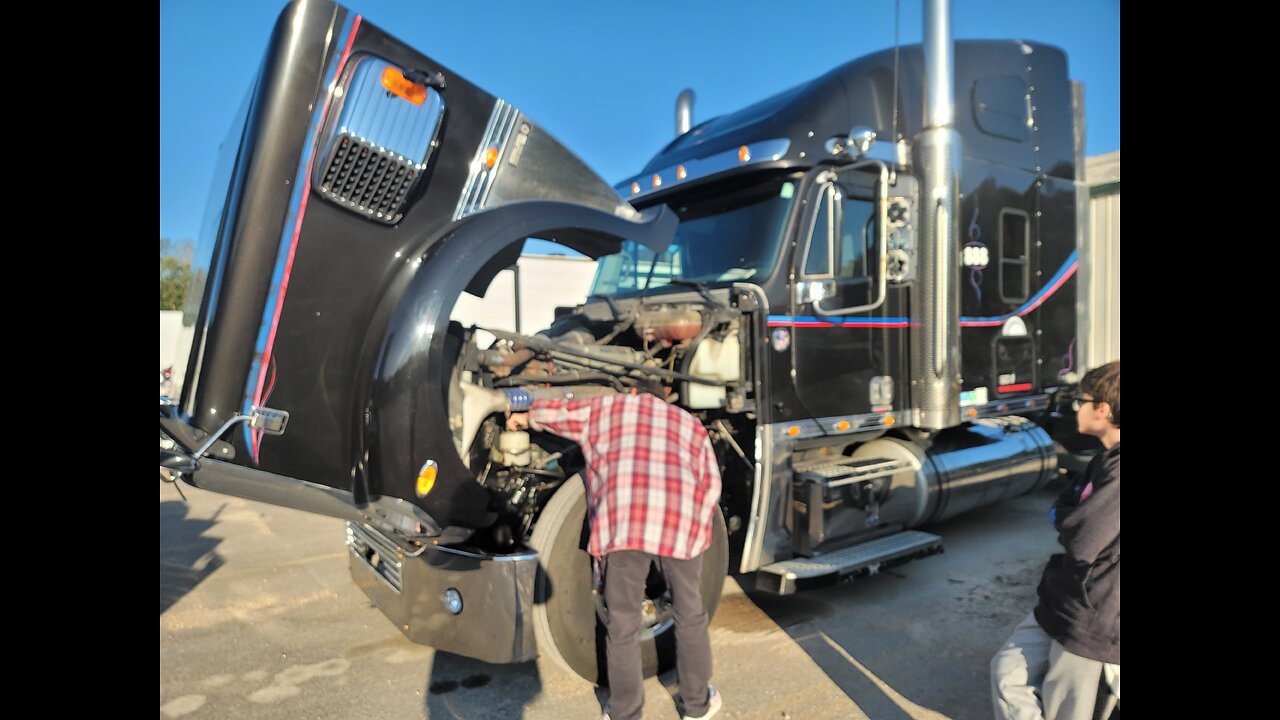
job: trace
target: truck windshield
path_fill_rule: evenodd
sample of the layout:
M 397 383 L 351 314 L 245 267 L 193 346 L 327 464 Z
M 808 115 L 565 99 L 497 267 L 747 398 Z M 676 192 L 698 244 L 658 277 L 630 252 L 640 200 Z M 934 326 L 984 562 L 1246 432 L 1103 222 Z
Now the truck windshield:
M 617 295 L 654 289 L 680 279 L 711 283 L 740 280 L 768 275 L 778 259 L 788 212 L 792 204 L 798 181 L 796 175 L 773 178 L 720 193 L 702 195 L 686 203 L 672 203 L 680 221 L 674 241 L 659 254 L 633 241 L 624 242 L 619 252 L 600 258 L 590 294 Z

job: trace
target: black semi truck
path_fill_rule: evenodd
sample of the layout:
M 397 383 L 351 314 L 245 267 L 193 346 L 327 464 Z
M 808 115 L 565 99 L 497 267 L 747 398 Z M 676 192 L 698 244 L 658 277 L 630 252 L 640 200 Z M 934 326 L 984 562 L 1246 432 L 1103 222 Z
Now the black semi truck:
M 725 486 L 714 544 L 704 558 L 704 600 L 714 613 L 726 572 L 781 595 L 866 574 L 942 550 L 940 537 L 917 528 L 1040 487 L 1059 472 L 1048 426 L 1055 416 L 1055 393 L 1075 381 L 1077 172 L 1082 160 L 1064 52 L 1027 41 L 950 41 L 945 29 L 926 30 L 926 42 L 862 57 L 742 110 L 688 127 L 633 177 L 611 187 L 528 116 L 341 5 L 309 0 L 282 11 L 258 75 L 225 142 L 196 256 L 174 396 L 161 399 L 161 475 L 193 486 L 344 518 L 354 581 L 410 639 L 488 662 L 519 662 L 547 653 L 587 680 L 604 683 L 602 601 L 593 591 L 585 543 L 581 453 L 556 437 L 504 432 L 492 389 L 520 387 L 539 395 L 629 392 L 643 379 L 656 379 L 710 430 Z M 462 292 L 480 295 L 530 238 L 553 241 L 599 260 L 590 297 L 535 336 L 490 329 L 493 345 L 450 317 Z M 655 569 L 646 606 L 645 657 L 651 675 L 673 664 L 673 625 L 666 586 Z

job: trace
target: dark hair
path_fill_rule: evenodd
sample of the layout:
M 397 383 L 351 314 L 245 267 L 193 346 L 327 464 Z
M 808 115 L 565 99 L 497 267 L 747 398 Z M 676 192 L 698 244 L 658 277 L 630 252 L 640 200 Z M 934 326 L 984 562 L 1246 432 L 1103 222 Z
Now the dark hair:
M 1120 361 L 1116 360 L 1094 369 L 1088 372 L 1081 381 L 1081 392 L 1091 394 L 1096 401 L 1109 403 L 1111 409 L 1111 413 L 1108 419 L 1116 428 L 1120 427 Z

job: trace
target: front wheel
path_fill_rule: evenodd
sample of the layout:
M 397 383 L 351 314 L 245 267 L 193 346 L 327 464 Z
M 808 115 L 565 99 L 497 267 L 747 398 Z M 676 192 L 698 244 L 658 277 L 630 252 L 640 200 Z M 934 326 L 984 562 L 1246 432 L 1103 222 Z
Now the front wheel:
M 532 616 L 539 655 L 550 656 L 568 670 L 597 685 L 607 686 L 606 646 L 607 632 L 603 622 L 605 610 L 602 599 L 592 589 L 592 560 L 587 552 L 589 533 L 586 520 L 585 488 L 580 476 L 574 476 L 565 483 L 546 505 L 536 525 L 529 543 L 540 555 Z M 651 569 L 646 588 L 641 639 L 641 648 L 645 678 L 657 675 L 675 667 L 675 628 L 669 587 L 655 565 Z M 728 544 L 722 512 L 717 508 L 713 518 L 712 545 L 702 556 L 701 598 L 710 618 L 715 616 L 727 572 Z

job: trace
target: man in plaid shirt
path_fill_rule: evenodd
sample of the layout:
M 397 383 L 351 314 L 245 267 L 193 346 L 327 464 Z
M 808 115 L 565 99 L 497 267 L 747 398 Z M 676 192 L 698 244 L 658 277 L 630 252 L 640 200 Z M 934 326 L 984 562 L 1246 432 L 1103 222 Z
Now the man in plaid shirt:
M 707 616 L 700 593 L 702 554 L 711 546 L 714 516 L 722 488 L 719 467 L 705 430 L 696 417 L 652 394 L 607 394 L 574 399 L 534 399 L 527 413 L 514 413 L 507 421 L 509 431 L 527 427 L 557 435 L 579 443 L 586 461 L 585 484 L 590 531 L 589 554 L 604 560 L 605 600 L 609 609 L 607 656 L 611 693 L 606 719 L 635 720 L 642 716 L 643 686 L 640 640 L 645 583 L 652 562 L 657 562 L 673 594 L 679 681 L 687 720 L 710 718 L 722 705 L 718 692 L 708 684 L 712 668 Z

